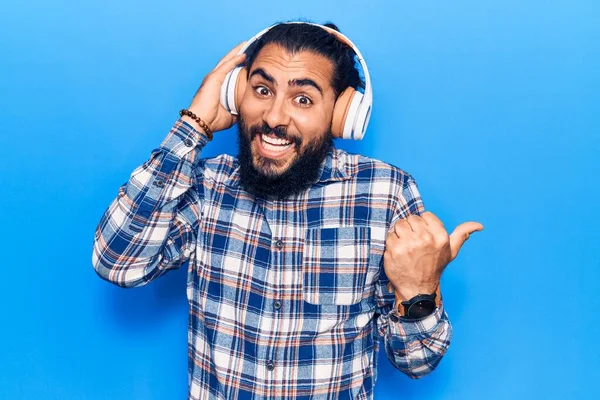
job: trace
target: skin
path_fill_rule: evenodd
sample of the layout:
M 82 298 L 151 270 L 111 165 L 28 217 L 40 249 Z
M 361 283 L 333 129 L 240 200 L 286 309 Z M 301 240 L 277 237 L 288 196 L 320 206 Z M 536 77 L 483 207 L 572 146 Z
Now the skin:
M 333 71 L 333 64 L 323 56 L 307 51 L 290 54 L 283 48 L 275 44 L 268 44 L 260 51 L 248 74 L 249 78 L 247 88 L 241 101 L 240 114 L 248 126 L 266 122 L 271 129 L 281 126 L 287 128 L 287 139 L 300 138 L 302 143 L 299 147 L 292 145 L 282 152 L 272 152 L 263 146 L 260 135 L 253 136 L 251 146 L 254 166 L 268 169 L 260 171 L 266 175 L 276 176 L 286 171 L 296 158 L 302 155 L 309 143 L 322 139 L 331 123 L 335 101 L 335 95 L 331 82 Z M 259 158 L 268 158 L 271 162 L 266 166 L 259 162 Z M 269 134 L 271 138 L 276 138 L 275 134 Z
M 476 222 L 467 222 L 460 224 L 449 236 L 443 224 L 433 213 L 426 211 L 421 216 L 411 215 L 405 219 L 401 219 L 396 222 L 392 231 L 388 234 L 384 256 L 384 269 L 390 281 L 389 288 L 395 291 L 397 303 L 408 300 L 419 294 L 437 293 L 436 302 L 440 304 L 440 292 L 439 288 L 441 275 L 448 264 L 455 259 L 462 246 L 473 232 L 483 230 L 483 224 Z M 404 311 L 401 306 L 401 314 Z
M 286 127 L 288 136 L 301 138 L 302 147 L 292 146 L 283 153 L 273 153 L 261 145 L 260 136 L 255 136 L 250 144 L 255 166 L 261 156 L 272 160 L 265 168 L 270 168 L 266 173 L 276 175 L 285 171 L 302 152 L 306 145 L 326 132 L 331 123 L 335 101 L 335 94 L 331 84 L 333 65 L 327 58 L 307 51 L 290 54 L 279 45 L 269 44 L 264 47 L 257 56 L 249 73 L 249 81 L 240 106 L 240 114 L 248 126 L 266 122 L 271 129 L 281 126 Z M 449 235 L 442 222 L 431 212 L 426 212 L 419 216 L 413 215 L 397 221 L 387 237 L 384 258 L 384 270 L 390 281 L 389 289 L 395 291 L 397 302 L 408 300 L 418 294 L 438 293 L 436 300 L 439 306 L 440 278 L 447 265 L 456 258 L 461 247 L 473 232 L 483 230 L 483 224 L 473 221 L 462 223 Z M 241 43 L 229 52 L 204 79 L 188 109 L 200 117 L 216 132 L 230 127 L 238 120 L 222 107 L 219 102 L 220 88 L 228 72 L 244 61 L 246 55 L 235 55 L 245 43 Z M 195 121 L 188 117 L 182 118 L 198 130 L 203 131 Z M 403 313 L 402 307 L 398 310 Z

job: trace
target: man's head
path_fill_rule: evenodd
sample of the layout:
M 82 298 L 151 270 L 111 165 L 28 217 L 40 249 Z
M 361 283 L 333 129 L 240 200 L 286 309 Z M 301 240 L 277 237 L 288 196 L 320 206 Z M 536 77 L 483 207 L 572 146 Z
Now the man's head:
M 342 43 L 332 34 L 317 26 L 308 24 L 281 24 L 272 28 L 259 39 L 253 52 L 247 59 L 248 81 L 245 92 L 240 102 L 239 138 L 241 174 L 242 183 L 247 190 L 261 197 L 285 197 L 304 190 L 318 178 L 317 174 L 326 155 L 333 145 L 331 125 L 335 102 L 340 93 L 349 86 L 361 87 L 362 83 L 355 66 L 354 53 L 350 47 Z M 337 30 L 336 26 L 328 23 L 327 26 Z

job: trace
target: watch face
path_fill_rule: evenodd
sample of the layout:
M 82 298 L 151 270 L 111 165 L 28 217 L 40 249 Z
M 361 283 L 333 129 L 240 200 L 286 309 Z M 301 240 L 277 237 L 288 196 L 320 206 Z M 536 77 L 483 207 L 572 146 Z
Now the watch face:
M 411 318 L 422 318 L 431 315 L 435 310 L 436 306 L 435 301 L 431 300 L 422 300 L 413 304 L 408 308 L 407 312 L 407 316 Z

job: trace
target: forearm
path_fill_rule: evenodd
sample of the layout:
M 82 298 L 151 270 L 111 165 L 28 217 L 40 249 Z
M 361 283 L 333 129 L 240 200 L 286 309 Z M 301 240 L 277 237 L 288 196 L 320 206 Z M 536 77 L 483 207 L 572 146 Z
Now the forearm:
M 128 181 L 120 187 L 118 194 L 103 215 L 96 229 L 94 241 L 92 261 L 95 270 L 103 278 L 119 286 L 130 287 L 142 285 L 172 269 L 176 268 L 188 258 L 192 250 L 194 234 L 190 224 L 197 216 L 197 202 L 192 198 L 194 194 L 188 192 L 193 180 L 194 168 L 197 163 L 201 149 L 206 144 L 206 138 L 181 121 L 177 121 L 159 148 L 153 150 L 150 158 L 133 171 Z

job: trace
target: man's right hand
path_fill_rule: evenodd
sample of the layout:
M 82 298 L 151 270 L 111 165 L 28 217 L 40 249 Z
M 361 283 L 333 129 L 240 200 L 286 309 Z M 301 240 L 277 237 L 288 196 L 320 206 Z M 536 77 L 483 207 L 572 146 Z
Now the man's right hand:
M 242 42 L 230 51 L 203 80 L 188 109 L 202 119 L 210 128 L 214 132 L 227 129 L 237 122 L 237 117 L 225 109 L 220 103 L 220 90 L 227 74 L 230 71 L 245 60 L 246 54 L 237 55 L 237 54 L 245 42 Z M 182 119 L 194 126 L 197 130 L 202 131 L 201 127 L 191 118 L 183 115 Z

